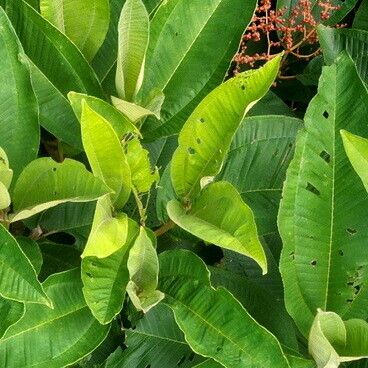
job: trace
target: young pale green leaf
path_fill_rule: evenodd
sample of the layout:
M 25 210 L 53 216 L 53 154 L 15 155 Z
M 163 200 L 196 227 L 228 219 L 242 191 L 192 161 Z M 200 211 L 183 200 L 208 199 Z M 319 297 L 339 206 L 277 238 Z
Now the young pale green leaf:
M 129 272 L 127 266 L 127 262 L 130 249 L 139 232 L 139 226 L 133 221 L 128 219 L 128 232 L 126 241 L 120 249 L 106 258 L 88 257 L 82 259 L 82 271 L 83 291 L 84 297 L 92 313 L 102 325 L 110 323 L 115 316 L 121 311 L 124 302 L 126 286 L 129 280 Z
M 137 104 L 120 99 L 113 96 L 111 98 L 114 106 L 122 113 L 129 118 L 129 120 L 135 123 L 136 124 L 142 120 L 143 119 L 149 116 L 154 116 L 159 119 L 160 117 L 160 111 L 156 112 L 152 111 L 149 109 L 141 106 Z
M 151 368 L 174 367 L 180 362 L 180 368 L 191 368 L 197 363 L 203 360 L 203 358 L 193 353 L 185 340 L 183 333 L 176 324 L 172 310 L 164 304 L 160 303 L 143 316 L 132 329 L 125 330 L 126 336 L 125 344 L 129 347 L 123 350 L 119 348 L 108 358 L 105 368 L 146 368 L 148 364 Z
M 309 352 L 315 360 L 318 368 L 338 368 L 342 362 L 354 361 L 364 358 L 368 358 L 368 323 L 362 320 L 356 319 L 349 320 L 344 322 L 338 314 L 331 312 L 324 312 L 319 310 L 312 325 L 309 336 Z
M 125 135 L 132 133 L 140 135 L 139 131 L 135 125 L 124 115 L 115 108 L 110 104 L 105 101 L 95 97 L 73 92 L 68 93 L 68 98 L 71 104 L 75 114 L 80 122 L 81 121 L 82 111 L 82 102 L 86 101 L 88 105 L 97 113 L 110 123 L 113 128 L 121 141 Z
M 134 138 L 126 143 L 126 155 L 127 159 L 132 175 L 132 182 L 133 186 L 139 193 L 143 193 L 148 192 L 153 184 L 159 180 L 159 175 L 157 169 L 151 170 L 151 164 L 149 158 L 149 154 L 147 150 L 143 148 L 138 138 Z
M 63 33 L 67 35 L 70 39 L 81 51 L 85 56 L 87 60 L 92 60 L 101 46 L 106 36 L 108 30 L 110 13 L 109 10 L 109 0 L 40 0 L 40 5 L 41 15 L 48 20 Z
M 0 181 L 0 211 L 9 207 L 11 203 L 11 200 L 10 195 L 6 186 Z
M 157 290 L 159 265 L 157 254 L 151 240 L 142 226 L 140 232 L 133 245 L 129 253 L 127 265 L 129 272 L 130 280 L 127 286 L 127 291 L 130 298 L 137 310 L 140 310 L 146 313 L 164 298 L 164 294 Z
M 57 368 L 71 365 L 90 353 L 104 340 L 109 330 L 109 326 L 101 326 L 91 314 L 87 307 L 83 297 L 79 269 L 53 275 L 46 280 L 43 285 L 54 304 L 54 310 L 43 306 L 26 303 L 24 316 L 8 329 L 0 341 L 0 366 L 7 367 L 18 367 Z M 55 333 L 55 331 L 63 331 L 62 335 Z
M 82 107 L 81 124 L 83 145 L 88 159 L 94 175 L 102 180 L 114 192 L 110 195 L 112 203 L 117 209 L 121 209 L 125 204 L 129 197 L 131 189 L 131 172 L 124 152 L 120 140 L 109 122 L 100 115 L 90 108 L 86 101 L 82 101 Z
M 6 153 L 0 146 L 0 180 L 6 188 L 7 189 L 9 188 L 12 181 L 13 175 L 13 170 L 10 169 L 9 165 L 9 161 Z
M 103 97 L 103 92 L 97 77 L 92 69 L 77 47 L 61 32 L 46 20 L 34 9 L 22 0 L 13 0 L 7 2 L 6 7 L 7 14 L 12 22 L 27 55 L 31 60 L 58 90 L 64 95 L 72 91 L 88 93 L 98 97 Z
M 362 180 L 363 184 L 368 192 L 368 139 L 363 138 L 350 133 L 346 131 L 342 130 L 341 135 L 343 140 L 345 151 L 354 169 Z
M 103 197 L 97 201 L 92 227 L 85 247 L 81 257 L 91 257 L 104 258 L 109 256 L 121 248 L 126 242 L 128 230 L 128 219 L 126 214 L 121 214 L 117 217 L 113 217 L 111 203 L 108 197 Z
M 0 224 L 0 265 L 0 295 L 8 299 L 21 302 L 44 304 L 48 306 L 47 308 L 52 307 L 52 303 L 37 278 L 37 275 L 34 267 L 21 248 L 14 237 Z
M 289 168 L 281 202 L 278 222 L 283 244 L 280 267 L 285 289 L 285 301 L 288 311 L 303 334 L 307 336 L 318 308 L 338 313 L 343 319 L 360 318 L 365 319 L 367 315 L 368 295 L 364 290 L 368 281 L 367 264 L 363 261 L 368 255 L 368 250 L 363 241 L 368 235 L 366 220 L 368 216 L 368 200 L 365 188 L 351 165 L 345 152 L 340 130 L 345 129 L 362 136 L 368 136 L 368 126 L 362 123 L 362 118 L 368 115 L 368 93 L 350 57 L 344 53 L 332 66 L 324 67 L 316 97 L 310 103 L 305 118 L 306 130 L 300 133 L 297 140 L 295 156 Z
M 227 368 L 250 367 L 269 367 L 286 368 L 290 367 L 278 341 L 274 336 L 256 322 L 233 296 L 225 289 L 220 288 L 216 290 L 201 280 L 209 276 L 204 263 L 200 268 L 204 274 L 198 280 L 193 272 L 193 264 L 201 261 L 192 252 L 186 257 L 181 256 L 188 251 L 173 251 L 160 254 L 160 268 L 159 287 L 166 295 L 165 302 L 173 309 L 176 321 L 183 332 L 186 340 L 194 352 L 206 357 L 210 357 Z M 165 270 L 168 264 L 170 270 Z M 181 275 L 183 268 L 185 272 Z
M 163 91 L 165 98 L 162 109 L 165 113 L 160 120 L 148 119 L 143 128 L 143 136 L 151 140 L 165 136 L 177 134 L 189 116 L 202 99 L 223 81 L 232 59 L 239 47 L 239 42 L 245 29 L 253 16 L 257 0 L 190 0 L 169 0 L 162 1 L 152 19 L 149 45 L 144 80 L 141 93 L 143 97 L 147 96 L 153 89 L 157 88 Z
M 174 188 L 178 196 L 190 200 L 199 193 L 202 178 L 215 176 L 221 168 L 225 156 L 229 148 L 232 139 L 245 114 L 260 98 L 264 96 L 272 84 L 278 72 L 281 59 L 281 54 L 258 70 L 242 73 L 226 82 L 210 93 L 198 106 L 186 122 L 178 137 L 179 145 L 174 154 L 171 166 L 171 175 Z
M 0 92 L 0 145 L 2 149 L 0 153 L 1 158 L 3 158 L 5 150 L 16 179 L 23 168 L 37 156 L 40 137 L 38 118 L 37 102 L 31 84 L 29 64 L 27 58 L 19 41 L 13 27 L 3 9 L 0 6 L 0 66 L 1 70 L 0 83 L 1 87 Z M 1 159 L 0 168 L 0 179 L 7 188 L 10 180 L 9 173 L 4 175 L 4 163 Z M 5 171 L 8 167 L 8 160 L 6 159 Z
M 14 214 L 11 215 L 11 221 L 13 222 L 28 218 L 38 213 L 62 203 L 71 202 L 86 202 L 93 201 L 110 193 L 111 191 L 100 179 L 93 176 L 85 167 L 82 163 L 69 159 L 64 160 L 62 163 L 58 163 L 49 158 L 40 158 L 32 162 L 24 169 L 16 183 L 13 196 Z
M 146 53 L 148 45 L 149 35 L 149 16 L 145 6 L 141 0 L 127 0 L 124 5 L 121 14 L 118 27 L 119 33 L 119 38 L 116 77 L 116 89 L 120 98 L 129 101 L 133 101 L 141 86 L 142 85 Z
M 247 256 L 255 260 L 262 269 L 263 274 L 267 273 L 267 260 L 262 246 L 258 238 L 257 230 L 252 210 L 243 201 L 240 195 L 230 183 L 224 182 L 218 182 L 207 185 L 202 191 L 193 204 L 190 210 L 186 211 L 177 200 L 170 201 L 167 206 L 167 210 L 170 218 L 181 227 L 192 234 L 206 241 Z

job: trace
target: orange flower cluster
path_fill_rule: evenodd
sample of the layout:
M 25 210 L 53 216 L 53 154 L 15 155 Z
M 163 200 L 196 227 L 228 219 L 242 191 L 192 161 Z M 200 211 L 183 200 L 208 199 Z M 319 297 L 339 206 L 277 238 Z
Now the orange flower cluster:
M 260 0 L 254 16 L 244 35 L 240 52 L 234 57 L 239 71 L 241 65 L 248 65 L 253 67 L 256 62 L 271 60 L 282 48 L 286 54 L 291 54 L 298 58 L 302 58 L 308 60 L 319 54 L 320 50 L 317 46 L 313 52 L 306 55 L 301 53 L 300 48 L 306 45 L 318 45 L 318 39 L 316 29 L 318 22 L 312 12 L 313 8 L 312 4 L 310 0 L 301 0 L 291 9 L 284 8 L 277 10 L 273 10 L 271 0 Z M 320 0 L 317 4 L 320 9 L 320 22 L 328 20 L 334 11 L 340 8 L 331 4 L 331 0 Z M 262 53 L 248 54 L 248 42 L 258 42 L 265 38 L 267 41 L 267 51 Z

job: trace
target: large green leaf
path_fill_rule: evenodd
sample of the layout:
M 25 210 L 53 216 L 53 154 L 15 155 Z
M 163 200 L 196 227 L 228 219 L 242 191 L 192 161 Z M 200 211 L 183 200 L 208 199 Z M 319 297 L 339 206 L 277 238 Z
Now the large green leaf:
M 83 149 L 81 138 L 80 124 L 79 124 L 67 99 L 50 81 L 31 61 L 31 75 L 32 83 L 39 107 L 39 117 L 40 125 L 60 140 L 71 146 L 80 150 Z
M 368 192 L 368 139 L 357 136 L 343 130 L 342 129 L 341 133 L 346 153 L 354 169 L 362 180 L 363 184 Z
M 296 133 L 303 127 L 301 120 L 295 118 L 283 116 L 269 116 L 246 117 L 243 121 L 235 135 L 233 140 L 223 168 L 219 176 L 220 179 L 228 181 L 234 185 L 241 195 L 243 199 L 253 210 L 260 235 L 277 234 L 277 215 L 284 180 L 286 175 L 286 171 L 293 156 Z
M 174 200 L 170 201 L 167 206 L 167 210 L 170 218 L 181 227 L 192 234 L 206 241 L 247 256 L 255 260 L 262 269 L 263 273 L 267 273 L 267 260 L 262 246 L 258 238 L 257 230 L 253 214 L 247 204 L 242 201 L 241 197 L 234 187 L 230 183 L 224 182 L 216 182 L 205 187 L 189 211 L 185 210 L 178 201 Z
M 67 366 L 76 362 L 94 350 L 105 338 L 109 329 L 107 326 L 102 326 L 93 318 L 84 301 L 81 286 L 78 269 L 51 276 L 44 282 L 43 286 L 53 302 L 54 309 L 27 303 L 25 313 L 19 321 L 8 329 L 0 341 L 0 365 L 4 367 L 31 367 L 44 368 L 48 367 L 57 368 Z M 59 335 L 56 331 L 63 332 Z
M 118 251 L 105 258 L 89 257 L 85 257 L 82 261 L 82 267 L 83 293 L 86 301 L 93 314 L 101 324 L 107 324 L 119 313 L 122 308 L 125 297 L 125 292 L 126 286 L 129 280 L 129 272 L 127 266 L 129 251 L 135 239 L 139 233 L 138 225 L 133 221 L 129 219 L 127 239 Z
M 74 44 L 78 47 L 88 60 L 92 60 L 104 41 L 109 25 L 109 0 L 44 0 L 40 0 L 40 8 L 42 16 L 48 20 L 63 33 L 67 35 Z
M 81 121 L 82 113 L 82 107 L 83 101 L 86 101 L 88 105 L 97 113 L 110 123 L 113 128 L 120 139 L 123 139 L 126 134 L 133 133 L 139 135 L 139 131 L 128 118 L 107 102 L 98 98 L 91 96 L 74 92 L 67 94 L 75 114 L 80 122 Z
M 0 81 L 0 146 L 5 150 L 10 162 L 10 166 L 14 171 L 15 178 L 17 178 L 23 168 L 37 156 L 40 137 L 38 121 L 37 102 L 32 87 L 30 77 L 30 68 L 25 54 L 13 28 L 3 9 L 0 7 L 0 66 L 1 70 Z
M 331 312 L 324 312 L 319 310 L 313 323 L 309 336 L 309 351 L 315 360 L 318 368 L 338 368 L 342 362 L 352 361 L 364 358 L 368 358 L 368 322 L 357 319 L 352 319 L 344 322 L 338 314 Z
M 127 291 L 130 298 L 136 309 L 144 312 L 145 314 L 147 312 L 164 298 L 164 294 L 157 289 L 158 279 L 159 263 L 155 247 L 154 246 L 145 229 L 141 226 L 139 234 L 130 250 L 127 265 L 129 271 L 130 279 L 127 287 Z
M 368 71 L 367 67 L 368 59 L 368 33 L 367 31 L 352 29 L 338 29 L 319 26 L 318 31 L 319 40 L 322 48 L 325 61 L 327 65 L 331 65 L 341 52 L 345 50 L 351 57 L 356 65 L 359 74 L 365 83 L 368 83 Z
M 13 201 L 14 213 L 11 218 L 13 222 L 21 220 L 62 203 L 69 202 L 86 202 L 93 201 L 109 193 L 110 189 L 99 179 L 95 177 L 87 170 L 83 164 L 67 158 L 63 163 L 58 163 L 49 158 L 39 158 L 28 165 L 19 177 L 14 190 Z
M 52 307 L 52 303 L 46 294 L 42 286 L 37 279 L 37 275 L 35 269 L 30 261 L 22 250 L 15 238 L 0 224 L 0 245 L 1 249 L 0 254 L 0 295 L 8 299 L 21 302 L 36 303 L 48 305 L 46 308 Z
M 368 113 L 368 94 L 350 58 L 345 54 L 340 57 L 336 63 L 323 69 L 317 96 L 312 100 L 305 117 L 306 130 L 300 133 L 298 137 L 295 156 L 289 168 L 279 214 L 279 227 L 284 245 L 281 258 L 281 268 L 285 289 L 285 300 L 288 311 L 302 332 L 307 336 L 317 308 L 337 312 L 343 319 L 358 318 L 368 318 L 368 294 L 364 287 L 368 279 L 368 275 L 365 271 L 367 266 L 364 260 L 368 255 L 364 240 L 368 235 L 366 220 L 368 213 L 368 199 L 366 191 L 346 156 L 340 134 L 340 129 L 346 129 L 355 134 L 368 136 L 368 126 L 361 121 Z
M 188 200 L 196 196 L 199 192 L 202 178 L 214 176 L 218 174 L 225 156 L 230 146 L 232 139 L 246 112 L 268 91 L 278 72 L 281 56 L 277 56 L 263 67 L 257 70 L 242 73 L 226 82 L 210 93 L 197 107 L 185 124 L 179 135 L 179 146 L 174 154 L 171 166 L 171 175 L 174 188 L 179 197 L 184 197 Z
M 142 0 L 127 0 L 124 5 L 121 14 L 118 27 L 119 33 L 119 38 L 116 77 L 116 89 L 119 96 L 123 99 L 129 101 L 133 101 L 139 90 L 142 85 L 146 53 L 149 39 L 149 15 Z
M 237 52 L 242 34 L 247 25 L 251 21 L 256 5 L 256 1 L 230 0 L 169 0 L 161 3 L 152 20 L 144 83 L 142 89 L 142 96 L 147 96 L 152 89 L 158 88 L 164 92 L 165 99 L 161 121 L 148 120 L 144 126 L 144 136 L 153 139 L 178 133 L 185 121 L 200 101 L 212 90 L 222 82 L 233 56 Z
M 149 365 L 151 368 L 174 367 L 180 362 L 180 368 L 191 368 L 203 359 L 199 356 L 194 354 L 189 347 L 186 342 L 183 334 L 176 324 L 173 313 L 165 304 L 160 303 L 146 314 L 132 329 L 126 330 L 126 335 L 125 344 L 128 348 L 123 351 L 119 348 L 107 361 L 105 368 L 145 368 Z
M 183 332 L 186 340 L 193 350 L 200 355 L 212 358 L 227 368 L 244 367 L 279 367 L 288 368 L 289 364 L 276 338 L 254 320 L 241 305 L 226 289 L 220 288 L 216 290 L 210 286 L 206 267 L 203 263 L 200 267 L 193 268 L 193 264 L 199 262 L 194 254 L 183 256 L 188 251 L 173 251 L 164 253 L 160 257 L 160 280 L 159 287 L 166 295 L 165 301 L 173 309 L 176 321 Z
M 65 95 L 70 91 L 89 93 L 98 97 L 102 96 L 102 91 L 96 76 L 86 60 L 76 46 L 63 34 L 58 29 L 53 26 L 31 7 L 22 0 L 14 0 L 7 3 L 7 13 L 14 26 L 27 55 L 32 61 L 50 81 L 55 87 Z
M 362 1 L 358 9 L 354 18 L 353 27 L 359 29 L 368 31 L 368 16 L 367 18 L 368 10 L 368 1 L 366 0 L 362 0 Z
M 90 107 L 84 100 L 82 104 L 81 127 L 82 131 L 82 142 L 94 175 L 102 180 L 113 192 L 110 196 L 112 203 L 116 208 L 121 209 L 125 204 L 129 197 L 131 189 L 131 174 L 129 166 L 119 138 L 110 123 Z

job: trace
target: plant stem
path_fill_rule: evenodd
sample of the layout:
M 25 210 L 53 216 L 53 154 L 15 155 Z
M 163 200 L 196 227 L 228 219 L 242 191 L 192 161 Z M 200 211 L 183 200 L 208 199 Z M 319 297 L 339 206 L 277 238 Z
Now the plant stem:
M 176 226 L 176 224 L 171 220 L 168 221 L 168 222 L 164 224 L 154 232 L 157 237 L 162 235 L 164 234 Z

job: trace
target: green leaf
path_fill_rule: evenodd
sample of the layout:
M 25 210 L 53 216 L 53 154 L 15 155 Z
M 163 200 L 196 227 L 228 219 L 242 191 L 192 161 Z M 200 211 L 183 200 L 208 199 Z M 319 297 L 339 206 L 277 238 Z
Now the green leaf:
M 109 188 L 99 179 L 95 177 L 87 170 L 83 164 L 67 158 L 63 163 L 58 163 L 49 158 L 41 158 L 34 161 L 27 166 L 21 174 L 15 186 L 13 200 L 14 213 L 11 217 L 12 222 L 18 221 L 29 217 L 44 210 L 62 203 L 71 202 L 86 202 L 93 201 L 109 193 Z
M 22 0 L 16 0 L 8 2 L 6 7 L 7 13 L 14 26 L 27 55 L 40 70 L 61 93 L 65 95 L 70 91 L 74 91 L 91 94 L 98 97 L 102 97 L 103 93 L 100 85 L 94 72 L 91 68 L 86 60 L 78 49 L 66 36 L 53 26 L 36 11 Z
M 363 138 L 350 133 L 342 129 L 341 134 L 345 150 L 346 153 L 354 169 L 361 179 L 365 188 L 368 192 L 368 139 Z
M 143 135 L 148 139 L 153 140 L 160 137 L 177 134 L 191 113 L 205 96 L 223 81 L 232 59 L 239 47 L 239 42 L 245 29 L 251 20 L 256 6 L 256 0 L 192 0 L 188 6 L 188 0 L 170 0 L 161 2 L 151 22 L 150 40 L 145 71 L 145 78 L 141 93 L 143 97 L 148 95 L 152 89 L 157 88 L 163 91 L 165 99 L 162 109 L 162 120 L 148 119 L 143 128 Z
M 116 77 L 116 89 L 120 98 L 129 101 L 133 101 L 139 90 L 142 84 L 145 61 L 145 57 L 148 45 L 149 37 L 149 16 L 142 0 L 127 0 L 124 5 L 121 14 L 118 27 L 119 33 L 119 38 Z
M 67 366 L 76 362 L 94 350 L 105 338 L 109 330 L 109 326 L 102 326 L 93 318 L 84 301 L 79 276 L 79 269 L 50 276 L 44 283 L 43 286 L 53 302 L 54 310 L 43 306 L 27 304 L 25 313 L 19 321 L 8 329 L 0 341 L 0 365 L 11 367 L 30 367 L 45 368 L 50 367 L 55 368 Z M 56 331 L 63 331 L 62 335 L 54 333 Z
M 230 182 L 239 192 L 243 200 L 247 203 L 254 213 L 259 235 L 278 234 L 277 223 L 277 217 L 283 184 L 286 176 L 286 171 L 293 156 L 296 134 L 303 126 L 302 121 L 295 118 L 283 116 L 266 116 L 246 117 L 243 121 L 235 135 L 225 162 L 218 179 Z
M 126 337 L 125 344 L 129 347 L 124 350 L 119 349 L 110 356 L 106 364 L 105 368 L 145 368 L 149 365 L 151 368 L 174 367 L 180 362 L 180 368 L 192 368 L 194 364 L 199 362 L 204 359 L 193 353 L 187 344 L 181 331 L 176 324 L 173 313 L 169 307 L 161 303 L 149 311 L 144 317 L 137 322 L 133 329 L 126 330 Z
M 159 180 L 159 175 L 157 169 L 152 170 L 148 151 L 143 148 L 138 138 L 134 138 L 126 143 L 126 155 L 130 168 L 132 175 L 132 183 L 134 187 L 139 193 L 143 193 L 148 192 L 153 184 Z
M 121 113 L 109 103 L 102 100 L 98 98 L 91 96 L 74 92 L 69 92 L 68 97 L 73 109 L 79 121 L 81 121 L 82 111 L 82 102 L 86 101 L 88 105 L 97 113 L 110 123 L 113 128 L 120 139 L 123 139 L 124 135 L 131 133 L 140 134 L 139 131 L 128 118 Z
M 87 60 L 92 60 L 105 39 L 109 25 L 109 0 L 81 0 L 77 1 L 71 0 L 40 0 L 40 8 L 42 16 L 49 21 L 62 32 L 67 35 L 70 39 L 81 51 L 85 56 Z
M 327 65 L 331 65 L 342 51 L 346 51 L 351 57 L 355 64 L 361 78 L 367 85 L 368 81 L 368 70 L 366 66 L 368 62 L 368 55 L 366 51 L 368 48 L 368 32 L 354 29 L 337 29 L 320 26 L 316 29 L 318 30 L 318 35 L 324 58 Z
M 0 146 L 0 181 L 5 187 L 7 189 L 9 188 L 12 181 L 13 175 L 13 170 L 10 169 L 9 165 L 9 161 L 6 153 Z
M 164 298 L 164 294 L 157 290 L 159 265 L 157 254 L 151 240 L 142 226 L 139 234 L 130 250 L 127 265 L 129 272 L 130 280 L 127 286 L 127 291 L 130 298 L 137 310 L 140 310 L 146 313 Z
M 159 120 L 160 116 L 160 113 L 154 112 L 148 109 L 137 104 L 120 99 L 113 96 L 112 97 L 111 96 L 112 100 L 114 106 L 122 113 L 126 116 L 127 116 L 129 120 L 137 124 L 143 119 L 150 116 L 154 116 L 158 118 Z
M 362 0 L 362 1 L 355 15 L 353 24 L 353 28 L 355 28 L 363 30 L 368 31 L 368 20 L 367 16 L 368 10 L 368 1 L 366 0 Z
M 128 219 L 126 214 L 120 214 L 116 217 L 113 217 L 112 209 L 110 200 L 106 197 L 105 197 L 98 200 L 96 206 L 92 227 L 85 247 L 81 257 L 91 257 L 104 258 L 109 256 L 121 248 L 126 241 L 128 229 Z
M 174 154 L 171 166 L 171 175 L 174 188 L 179 197 L 184 197 L 189 200 L 198 194 L 202 178 L 214 176 L 218 174 L 225 156 L 230 146 L 231 141 L 246 112 L 268 91 L 278 72 L 281 56 L 277 56 L 260 69 L 243 73 L 229 80 L 210 93 L 197 107 L 185 124 L 179 135 L 179 146 Z
M 205 187 L 189 211 L 185 211 L 178 201 L 174 200 L 170 201 L 167 206 L 167 210 L 170 218 L 181 227 L 192 234 L 206 241 L 247 256 L 255 260 L 262 269 L 263 274 L 267 273 L 267 260 L 262 246 L 258 238 L 257 230 L 253 214 L 251 210 L 231 184 L 226 182 L 216 182 Z
M 110 124 L 107 120 L 90 108 L 86 101 L 82 101 L 82 107 L 81 124 L 83 145 L 90 165 L 94 175 L 102 180 L 113 192 L 110 196 L 112 203 L 117 209 L 121 209 L 128 200 L 131 190 L 131 174 L 129 166 L 119 138 Z
M 356 319 L 349 320 L 344 322 L 338 314 L 331 312 L 324 312 L 319 310 L 314 320 L 309 336 L 309 351 L 315 360 L 318 368 L 336 368 L 340 366 L 340 363 L 351 361 L 368 357 L 368 323 L 362 320 Z
M 30 238 L 22 237 L 17 237 L 16 241 L 17 241 L 19 245 L 23 252 L 31 263 L 36 272 L 37 275 L 39 275 L 43 262 L 42 254 L 40 249 L 37 243 L 31 239 Z
M 164 252 L 160 257 L 160 270 L 164 270 L 160 276 L 159 288 L 166 294 L 165 302 L 173 309 L 176 321 L 185 335 L 186 340 L 194 352 L 206 357 L 210 357 L 227 368 L 248 367 L 290 367 L 277 339 L 265 329 L 258 324 L 244 309 L 238 301 L 225 289 L 220 288 L 216 290 L 209 286 L 207 282 L 202 282 L 202 277 L 208 276 L 205 265 L 201 267 L 203 275 L 200 279 L 196 279 L 195 275 L 188 277 L 192 273 L 194 262 L 198 262 L 194 253 L 184 259 L 181 255 L 187 251 Z M 165 271 L 167 262 L 171 271 Z M 184 268 L 185 272 L 181 274 L 180 270 Z
M 303 334 L 307 336 L 317 308 L 337 312 L 343 319 L 358 318 L 367 318 L 368 295 L 363 286 L 368 282 L 367 265 L 364 260 L 368 254 L 363 240 L 368 234 L 366 220 L 368 213 L 368 200 L 365 189 L 346 156 L 340 133 L 340 129 L 346 129 L 355 134 L 368 136 L 368 127 L 362 123 L 363 117 L 368 115 L 368 94 L 350 58 L 345 53 L 332 66 L 324 67 L 319 86 L 318 94 L 309 105 L 305 118 L 306 129 L 300 133 L 297 140 L 295 156 L 289 168 L 281 202 L 278 224 L 283 243 L 283 248 L 280 265 L 285 289 L 285 301 L 288 311 Z
M 30 68 L 25 54 L 12 25 L 9 20 L 4 10 L 0 7 L 0 25 L 1 29 L 0 36 L 0 67 L 2 71 L 0 79 L 0 145 L 3 149 L 0 153 L 2 158 L 5 150 L 16 179 L 24 167 L 37 156 L 40 137 L 38 119 L 37 102 L 32 87 L 30 77 Z M 7 180 L 0 179 L 7 188 Z
M 5 331 L 12 325 L 18 321 L 24 314 L 24 304 L 0 297 L 0 312 L 1 316 L 0 327 L 0 339 L 4 335 Z
M 60 140 L 60 141 L 80 150 L 83 149 L 81 138 L 80 124 L 74 114 L 68 100 L 32 62 L 30 62 L 31 68 L 31 75 L 32 83 L 39 107 L 39 118 L 41 126 Z
M 48 306 L 47 308 L 52 307 L 52 303 L 37 279 L 37 275 L 35 269 L 13 236 L 0 224 L 0 245 L 1 249 L 0 254 L 0 295 L 8 299 L 21 302 L 44 304 Z
M 10 206 L 11 202 L 10 194 L 9 194 L 8 190 L 4 184 L 0 181 L 0 210 L 2 210 L 7 208 Z
M 124 302 L 126 286 L 129 280 L 129 272 L 127 266 L 127 262 L 130 248 L 139 233 L 138 225 L 133 221 L 129 219 L 128 226 L 128 233 L 126 241 L 120 249 L 106 258 L 86 257 L 82 260 L 82 269 L 83 293 L 87 304 L 95 317 L 102 324 L 108 324 L 121 310 Z

